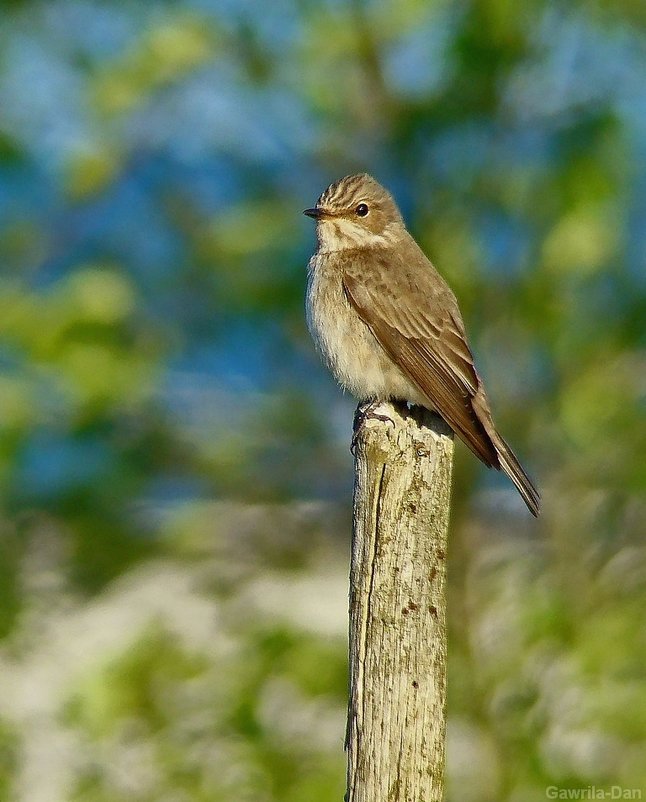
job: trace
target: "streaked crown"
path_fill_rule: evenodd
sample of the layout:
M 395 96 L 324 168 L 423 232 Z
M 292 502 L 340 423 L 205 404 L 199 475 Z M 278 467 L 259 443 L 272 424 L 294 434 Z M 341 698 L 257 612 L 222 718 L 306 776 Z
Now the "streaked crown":
M 317 223 L 318 250 L 323 253 L 355 248 L 370 248 L 388 246 L 408 236 L 400 213 L 390 193 L 366 173 L 347 176 L 331 184 L 318 199 L 316 207 L 304 210 L 304 214 L 315 219 Z
M 346 176 L 334 182 L 322 193 L 317 202 L 317 206 L 332 214 L 340 214 L 354 210 L 362 203 L 366 204 L 369 209 L 378 209 L 384 218 L 401 220 L 401 215 L 391 194 L 373 178 L 365 173 Z

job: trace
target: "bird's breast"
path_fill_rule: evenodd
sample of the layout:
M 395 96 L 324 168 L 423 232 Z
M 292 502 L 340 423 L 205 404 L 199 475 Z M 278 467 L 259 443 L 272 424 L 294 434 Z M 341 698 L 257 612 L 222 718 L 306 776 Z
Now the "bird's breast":
M 338 254 L 316 253 L 310 261 L 306 303 L 307 323 L 312 336 L 332 373 L 340 384 L 360 400 L 375 398 L 382 399 L 394 397 L 409 398 L 412 390 L 408 381 L 385 353 L 366 324 L 348 301 L 342 282 L 343 270 L 342 257 Z

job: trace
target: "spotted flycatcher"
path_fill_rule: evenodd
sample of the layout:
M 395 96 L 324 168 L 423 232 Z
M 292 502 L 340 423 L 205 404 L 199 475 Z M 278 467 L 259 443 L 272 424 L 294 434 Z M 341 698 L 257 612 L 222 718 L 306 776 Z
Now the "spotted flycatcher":
M 477 372 L 455 296 L 406 229 L 401 214 L 390 193 L 366 173 L 342 178 L 325 189 L 314 207 L 303 212 L 317 221 L 317 248 L 308 266 L 307 315 L 309 329 L 337 381 L 361 401 L 402 400 L 436 411 L 484 464 L 507 473 L 533 515 L 539 515 L 539 494 L 509 446 L 496 430 L 481 378 Z

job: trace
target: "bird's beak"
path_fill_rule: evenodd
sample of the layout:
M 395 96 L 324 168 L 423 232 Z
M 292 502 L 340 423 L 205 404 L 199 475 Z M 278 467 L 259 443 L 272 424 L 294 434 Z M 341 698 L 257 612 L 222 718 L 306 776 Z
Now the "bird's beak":
M 325 213 L 324 210 L 318 207 L 304 209 L 303 214 L 315 219 L 319 219 L 324 216 Z

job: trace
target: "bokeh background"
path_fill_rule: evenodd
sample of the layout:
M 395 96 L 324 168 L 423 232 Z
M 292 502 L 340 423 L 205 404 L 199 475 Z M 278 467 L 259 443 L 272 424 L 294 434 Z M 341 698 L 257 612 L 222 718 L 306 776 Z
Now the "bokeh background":
M 342 799 L 344 785 L 345 629 L 352 466 L 348 447 L 353 406 L 319 364 L 303 322 L 304 270 L 314 242 L 312 223 L 300 214 L 331 180 L 365 168 L 393 190 L 417 238 L 456 290 L 499 423 L 543 489 L 544 515 L 534 523 L 510 485 L 458 446 L 450 555 L 449 801 L 544 800 L 547 786 L 646 789 L 646 6 L 638 0 L 564 2 L 493 0 L 184 0 L 180 2 L 13 1 L 0 6 L 0 799 L 22 802 L 325 802 Z

